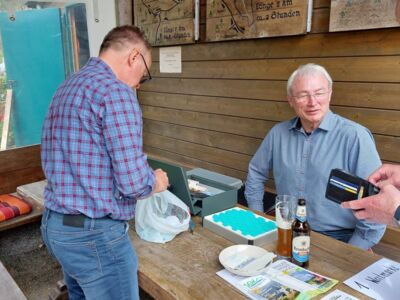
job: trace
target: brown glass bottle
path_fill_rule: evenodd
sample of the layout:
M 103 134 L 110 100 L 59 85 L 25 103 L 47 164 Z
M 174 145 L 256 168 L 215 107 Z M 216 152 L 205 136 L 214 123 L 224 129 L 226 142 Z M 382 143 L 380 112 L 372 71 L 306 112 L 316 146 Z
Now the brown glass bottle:
M 306 206 L 305 199 L 299 199 L 297 208 L 296 217 L 292 225 L 292 261 L 293 263 L 302 267 L 308 267 L 309 263 L 310 249 L 310 227 L 307 221 L 306 210 Z

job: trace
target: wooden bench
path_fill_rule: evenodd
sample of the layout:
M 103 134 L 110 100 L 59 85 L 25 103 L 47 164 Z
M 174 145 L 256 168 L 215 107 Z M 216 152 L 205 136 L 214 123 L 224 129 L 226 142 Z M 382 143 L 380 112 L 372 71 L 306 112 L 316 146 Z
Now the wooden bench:
M 14 196 L 21 198 L 30 203 L 32 207 L 31 213 L 24 215 L 19 216 L 6 221 L 0 223 L 0 232 L 6 230 L 17 227 L 21 226 L 28 223 L 35 222 L 40 220 L 43 213 L 44 207 L 43 192 L 46 181 L 40 181 L 20 186 L 17 189 L 17 193 L 13 193 Z
M 0 261 L 0 298 L 2 299 L 13 300 L 27 300 L 26 296 L 23 293 L 17 284 Z

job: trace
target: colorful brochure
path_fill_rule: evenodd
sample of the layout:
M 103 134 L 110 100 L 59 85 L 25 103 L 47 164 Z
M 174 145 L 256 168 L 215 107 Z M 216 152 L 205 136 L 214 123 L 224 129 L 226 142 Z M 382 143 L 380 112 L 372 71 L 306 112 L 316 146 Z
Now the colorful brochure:
M 272 264 L 260 275 L 249 277 L 243 277 L 234 275 L 225 269 L 216 273 L 251 299 L 260 300 L 264 299 L 273 300 L 289 300 L 293 299 L 300 300 L 310 299 L 315 296 L 326 292 L 338 283 L 338 281 L 315 273 L 284 260 L 278 260 Z

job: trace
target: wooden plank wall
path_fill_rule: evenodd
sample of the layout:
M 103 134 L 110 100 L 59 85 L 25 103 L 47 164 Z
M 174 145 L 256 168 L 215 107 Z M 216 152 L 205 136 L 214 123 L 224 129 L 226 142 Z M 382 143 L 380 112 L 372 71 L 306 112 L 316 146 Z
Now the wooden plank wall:
M 42 171 L 40 159 L 40 146 L 37 145 L 32 146 L 2 151 L 0 151 L 0 194 L 11 193 L 16 192 L 16 188 L 21 185 L 37 181 L 44 179 L 44 175 Z
M 153 48 L 153 63 L 151 70 L 155 78 L 142 86 L 138 94 L 144 117 L 144 149 L 150 156 L 162 158 L 189 167 L 202 167 L 245 180 L 249 161 L 270 128 L 278 122 L 291 118 L 294 114 L 286 101 L 286 80 L 294 69 L 301 64 L 312 62 L 324 65 L 333 77 L 334 83 L 333 89 L 332 110 L 367 127 L 373 132 L 382 161 L 400 162 L 400 75 L 400 28 L 336 33 L 328 33 L 330 0 L 316 0 L 313 9 L 312 32 L 304 36 L 271 38 L 228 42 L 208 43 L 201 42 L 191 45 L 182 46 L 182 74 L 159 74 L 159 48 Z M 205 0 L 201 2 L 201 37 L 204 42 L 205 30 Z

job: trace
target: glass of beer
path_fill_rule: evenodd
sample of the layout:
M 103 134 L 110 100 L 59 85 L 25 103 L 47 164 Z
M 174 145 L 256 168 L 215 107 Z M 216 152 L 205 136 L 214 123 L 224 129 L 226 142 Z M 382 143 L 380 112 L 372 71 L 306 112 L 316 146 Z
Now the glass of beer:
M 281 258 L 286 259 L 291 259 L 292 249 L 292 234 L 291 227 L 295 217 L 297 205 L 297 198 L 293 196 L 287 195 L 278 195 L 276 198 L 275 210 L 276 212 L 276 221 L 278 229 L 277 255 Z

